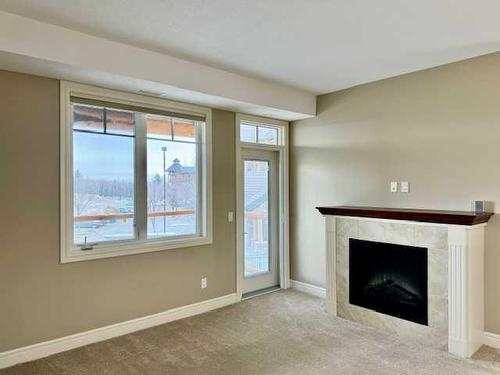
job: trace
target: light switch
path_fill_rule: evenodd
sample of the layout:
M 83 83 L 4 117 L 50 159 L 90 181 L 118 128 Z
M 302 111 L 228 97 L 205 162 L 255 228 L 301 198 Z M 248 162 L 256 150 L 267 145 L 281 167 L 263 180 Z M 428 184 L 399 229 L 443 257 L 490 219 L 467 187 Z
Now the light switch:
M 391 193 L 394 193 L 398 191 L 398 182 L 394 181 L 393 180 L 390 184 L 390 189 Z
M 408 193 L 409 191 L 409 182 L 407 181 L 402 181 L 401 184 L 401 192 L 404 193 Z
M 229 211 L 228 214 L 228 222 L 233 222 L 234 218 L 234 213 L 231 211 Z

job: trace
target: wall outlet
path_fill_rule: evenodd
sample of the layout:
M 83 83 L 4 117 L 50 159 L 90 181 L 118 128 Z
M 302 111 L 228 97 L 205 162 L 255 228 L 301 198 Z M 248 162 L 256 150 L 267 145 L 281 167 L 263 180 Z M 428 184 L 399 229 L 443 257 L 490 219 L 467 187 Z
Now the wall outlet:
M 390 186 L 390 192 L 393 193 L 394 193 L 398 192 L 398 182 L 394 181 L 391 181 Z
M 201 280 L 201 288 L 203 289 L 207 288 L 207 278 L 205 277 L 204 276 Z
M 401 184 L 401 192 L 404 193 L 408 193 L 409 191 L 409 182 L 407 181 L 402 181 Z

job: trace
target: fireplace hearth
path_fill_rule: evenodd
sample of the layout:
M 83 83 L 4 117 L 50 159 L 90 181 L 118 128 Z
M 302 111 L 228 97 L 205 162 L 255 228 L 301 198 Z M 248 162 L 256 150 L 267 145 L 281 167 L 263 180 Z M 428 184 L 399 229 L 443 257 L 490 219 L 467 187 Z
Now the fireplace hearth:
M 399 245 L 388 243 L 351 239 L 349 241 L 349 303 L 389 315 L 428 326 L 428 280 L 427 248 Z

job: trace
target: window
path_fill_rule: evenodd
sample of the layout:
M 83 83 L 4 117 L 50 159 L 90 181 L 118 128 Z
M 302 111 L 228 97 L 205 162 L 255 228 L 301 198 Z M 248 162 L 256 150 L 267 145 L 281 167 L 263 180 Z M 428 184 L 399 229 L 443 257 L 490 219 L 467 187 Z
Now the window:
M 169 117 L 147 115 L 147 166 L 148 184 L 147 195 L 148 209 L 147 234 L 149 238 L 156 238 L 197 234 L 199 230 L 196 218 L 197 196 L 197 152 L 198 146 L 196 134 L 197 130 L 197 125 L 194 121 Z
M 282 128 L 270 125 L 259 125 L 247 122 L 240 122 L 240 138 L 241 142 L 250 143 L 256 143 L 266 145 L 280 146 L 283 145 L 282 132 Z
M 210 187 L 209 148 L 210 142 L 210 111 L 202 108 L 176 104 L 159 99 L 120 93 L 73 84 L 63 83 L 61 87 L 63 120 L 61 124 L 62 241 L 61 262 L 90 259 L 211 243 Z
M 135 133 L 135 114 L 131 112 L 113 110 L 106 108 L 72 103 L 73 123 L 73 243 L 77 246 L 81 246 L 121 240 L 130 240 L 135 238 L 135 190 L 134 155 Z

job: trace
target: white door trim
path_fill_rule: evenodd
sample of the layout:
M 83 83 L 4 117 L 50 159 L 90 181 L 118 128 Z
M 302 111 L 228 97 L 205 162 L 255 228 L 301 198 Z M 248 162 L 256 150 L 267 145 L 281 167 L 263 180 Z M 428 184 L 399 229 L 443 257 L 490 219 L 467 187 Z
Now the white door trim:
M 243 291 L 244 294 L 266 289 L 271 287 L 275 287 L 280 284 L 280 279 L 279 244 L 281 240 L 279 237 L 279 211 L 280 207 L 279 200 L 279 155 L 278 151 L 272 151 L 244 147 L 241 151 L 241 158 L 239 168 L 245 171 L 245 161 L 259 161 L 267 163 L 268 167 L 268 181 L 266 189 L 268 192 L 268 245 L 269 267 L 269 271 L 249 276 L 244 276 Z M 245 186 L 245 177 L 243 174 L 243 186 Z M 245 242 L 247 234 L 245 233 L 243 242 Z M 244 259 L 245 257 L 245 246 L 244 248 Z
M 279 217 L 279 239 L 280 287 L 287 290 L 290 286 L 289 240 L 289 128 L 289 123 L 285 121 L 241 114 L 237 113 L 235 127 L 236 166 L 236 221 L 237 249 L 236 264 L 237 276 L 236 280 L 237 286 L 237 294 L 242 296 L 243 292 L 243 281 L 244 277 L 243 266 L 243 198 L 242 194 L 243 184 L 243 178 L 240 163 L 242 151 L 242 147 L 278 151 L 279 155 L 278 165 L 279 169 L 279 194 L 280 198 Z M 240 122 L 244 120 L 264 125 L 272 125 L 280 128 L 282 132 L 283 145 L 274 146 L 244 143 L 240 142 Z

